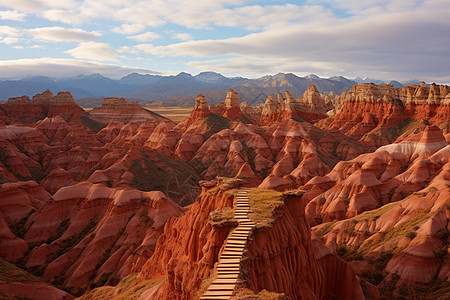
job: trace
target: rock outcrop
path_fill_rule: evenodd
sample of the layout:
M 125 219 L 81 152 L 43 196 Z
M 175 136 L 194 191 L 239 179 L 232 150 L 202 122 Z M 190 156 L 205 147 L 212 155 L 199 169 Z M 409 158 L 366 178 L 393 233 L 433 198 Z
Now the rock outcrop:
M 66 287 L 78 287 L 91 281 L 103 284 L 107 281 L 113 282 L 139 270 L 148 258 L 152 255 L 154 247 L 167 219 L 181 214 L 181 209 L 161 192 L 144 192 L 128 188 L 122 189 L 118 188 L 112 189 L 99 184 L 94 184 L 83 182 L 72 186 L 62 188 L 52 197 L 52 201 L 37 213 L 30 217 L 25 225 L 26 231 L 23 239 L 31 246 L 36 245 L 26 258 L 25 267 L 30 268 L 34 267 L 42 270 L 44 279 L 50 280 L 57 277 L 62 278 Z
M 447 86 L 432 84 L 429 88 L 425 84 L 406 86 L 397 90 L 391 85 L 377 85 L 373 84 L 358 84 L 348 91 L 340 96 L 343 106 L 340 112 L 332 119 L 324 120 L 318 123 L 319 127 L 330 129 L 338 129 L 344 132 L 350 137 L 363 140 L 378 147 L 394 141 L 396 137 L 393 133 L 402 131 L 413 120 L 424 120 L 432 125 L 440 126 L 446 135 L 450 129 L 447 121 L 450 116 L 450 107 L 446 100 L 449 96 Z
M 114 122 L 120 122 L 125 124 L 129 122 L 142 123 L 150 120 L 155 121 L 160 121 L 164 119 L 160 116 L 142 108 L 138 102 L 130 102 L 123 98 L 110 97 L 108 98 L 104 98 L 102 102 L 102 106 L 98 108 L 94 108 L 88 113 L 89 117 L 101 123 L 107 124 Z
M 360 84 L 339 96 L 331 94 L 322 97 L 313 85 L 298 100 L 289 92 L 268 97 L 266 103 L 255 107 L 239 102 L 239 96 L 231 89 L 221 104 L 210 107 L 204 95 L 198 95 L 190 118 L 178 124 L 158 116 L 123 98 L 106 98 L 102 107 L 85 114 L 74 102 L 69 93 L 52 94 L 49 90 L 34 97 L 17 97 L 0 106 L 0 256 L 42 276 L 57 286 L 78 295 L 96 285 L 115 284 L 122 278 L 143 268 L 143 273 L 126 279 L 106 293 L 124 294 L 123 287 L 138 284 L 138 276 L 147 286 L 156 285 L 144 293 L 156 299 L 193 298 L 214 275 L 214 267 L 230 228 L 237 225 L 232 216 L 233 197 L 228 189 L 242 185 L 280 191 L 299 190 L 279 207 L 274 211 L 272 227 L 258 228 L 248 246 L 246 281 L 256 295 L 263 289 L 296 297 L 351 299 L 360 298 L 361 293 L 355 271 L 361 279 L 364 295 L 396 297 L 406 289 L 410 298 L 426 297 L 432 291 L 424 292 L 425 284 L 432 282 L 433 289 L 442 287 L 449 273 L 447 244 L 450 137 L 450 99 L 448 86 L 423 84 L 396 89 L 389 85 Z M 221 181 L 221 187 L 205 186 L 199 199 L 200 188 L 197 183 L 201 179 Z M 308 223 L 315 226 L 313 230 L 327 246 L 316 238 L 309 239 Z M 345 285 L 340 286 L 336 276 L 345 278 Z
M 273 292 L 282 293 L 293 298 L 321 299 L 332 296 L 338 299 L 363 299 L 362 290 L 352 268 L 341 260 L 338 264 L 327 256 L 333 257 L 332 252 L 317 258 L 313 244 L 310 239 L 310 228 L 304 216 L 302 201 L 297 197 L 291 197 L 276 212 L 277 217 L 274 225 L 264 230 L 253 233 L 248 245 L 246 254 L 248 258 L 243 265 L 243 285 L 257 293 L 263 289 Z M 181 217 L 169 221 L 162 236 L 158 241 L 154 255 L 143 268 L 142 278 L 150 281 L 163 277 L 167 278 L 153 295 L 154 299 L 179 299 L 192 298 L 197 294 L 203 279 L 214 276 L 214 267 L 223 248 L 223 243 L 230 229 L 238 224 L 225 220 L 221 224 L 210 221 L 209 212 L 222 210 L 233 205 L 232 194 L 222 190 L 224 186 L 209 185 L 203 188 L 202 194 L 193 206 Z M 347 279 L 345 288 L 336 284 L 342 280 L 342 274 Z M 172 243 L 177 236 L 177 243 Z M 343 271 L 332 271 L 340 268 Z M 187 235 L 180 233 L 188 231 Z M 234 188 L 233 184 L 227 188 Z M 323 274 L 327 274 L 326 281 Z M 212 191 L 219 189 L 217 193 Z
M 324 100 L 314 85 L 311 85 L 305 92 L 301 101 L 297 101 L 290 93 L 289 91 L 285 91 L 285 99 L 280 92 L 276 100 L 271 95 L 267 98 L 262 109 L 260 123 L 260 125 L 272 125 L 277 122 L 281 122 L 293 117 L 313 123 L 325 118 L 327 110 Z
M 210 272 L 217 260 L 223 243 L 229 231 L 229 227 L 219 227 L 209 224 L 209 213 L 233 206 L 233 195 L 220 190 L 217 194 L 210 193 L 204 185 L 202 194 L 184 215 L 178 218 L 173 218 L 168 221 L 163 234 L 157 243 L 154 255 L 146 263 L 142 269 L 141 275 L 143 279 L 151 280 L 163 277 L 167 277 L 153 299 L 192 299 L 196 294 L 204 278 L 211 276 Z
M 84 112 L 75 102 L 70 92 L 60 92 L 55 96 L 49 89 L 40 94 L 36 94 L 30 101 L 30 98 L 26 96 L 12 98 L 8 99 L 7 103 L 0 105 L 4 113 L 2 116 L 0 113 L 0 119 L 7 124 L 18 124 L 31 125 L 38 121 L 47 117 L 53 117 L 59 115 L 68 122 L 80 123 L 80 119 L 79 119 Z

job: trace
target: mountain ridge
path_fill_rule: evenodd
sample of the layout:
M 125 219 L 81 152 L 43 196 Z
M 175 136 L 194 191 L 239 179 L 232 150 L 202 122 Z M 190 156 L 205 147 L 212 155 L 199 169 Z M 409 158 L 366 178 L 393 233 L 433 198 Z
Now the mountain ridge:
M 44 86 L 54 92 L 63 90 L 70 91 L 79 104 L 85 107 L 91 107 L 98 106 L 102 100 L 94 98 L 113 97 L 125 97 L 133 101 L 156 102 L 160 106 L 193 106 L 195 97 L 198 93 L 206 93 L 210 102 L 216 104 L 220 102 L 228 89 L 231 88 L 239 92 L 243 101 L 246 101 L 253 105 L 263 102 L 270 95 L 289 90 L 297 97 L 301 95 L 309 85 L 314 84 L 322 94 L 333 92 L 339 94 L 348 90 L 359 81 L 366 81 L 370 78 L 352 80 L 341 76 L 335 76 L 324 78 L 311 74 L 304 77 L 300 77 L 292 73 L 278 73 L 274 75 L 268 75 L 254 79 L 239 77 L 228 77 L 216 72 L 208 71 L 194 75 L 183 72 L 176 75 L 167 76 L 132 73 L 117 80 L 106 77 L 98 73 L 87 75 L 82 75 L 66 78 L 39 76 L 29 77 L 18 80 L 0 80 L 0 99 L 5 101 L 9 98 L 21 94 L 29 96 L 42 92 Z M 401 83 L 393 80 L 394 87 L 400 87 Z M 372 81 L 383 82 L 378 80 Z

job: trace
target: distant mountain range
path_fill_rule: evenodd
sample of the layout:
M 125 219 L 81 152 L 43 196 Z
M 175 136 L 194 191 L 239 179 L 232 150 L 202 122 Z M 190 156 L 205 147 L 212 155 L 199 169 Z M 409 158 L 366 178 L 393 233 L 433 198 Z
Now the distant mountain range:
M 353 80 L 340 76 L 336 76 L 328 78 L 321 78 L 313 74 L 303 77 L 299 77 L 291 73 L 281 73 L 266 76 L 256 79 L 251 79 L 240 77 L 229 78 L 214 72 L 203 72 L 194 76 L 183 72 L 175 76 L 145 75 L 133 73 L 116 80 L 105 77 L 100 74 L 82 75 L 70 78 L 53 78 L 41 76 L 26 78 L 18 80 L 8 80 L 0 81 L 0 100 L 6 100 L 11 97 L 26 95 L 30 97 L 47 89 L 55 93 L 59 91 L 70 91 L 78 103 L 84 107 L 100 106 L 102 97 L 121 96 L 133 101 L 154 102 L 148 105 L 165 106 L 193 106 L 195 96 L 200 93 L 204 93 L 209 102 L 216 104 L 224 99 L 227 91 L 230 87 L 239 93 L 241 102 L 246 101 L 253 105 L 263 102 L 269 95 L 288 90 L 295 97 L 301 96 L 309 85 L 314 84 L 322 94 L 332 92 L 339 94 L 350 89 L 355 83 L 372 82 L 379 84 L 386 82 L 369 78 L 362 79 L 358 77 Z M 391 82 L 397 88 L 407 84 L 411 84 L 416 82 L 401 83 L 396 80 Z

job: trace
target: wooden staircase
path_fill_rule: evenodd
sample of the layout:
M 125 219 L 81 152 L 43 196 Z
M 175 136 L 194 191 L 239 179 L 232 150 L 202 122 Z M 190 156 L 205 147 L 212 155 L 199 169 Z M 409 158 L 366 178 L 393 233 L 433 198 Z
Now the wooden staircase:
M 256 223 L 247 218 L 250 211 L 251 213 L 249 199 L 247 195 L 247 190 L 238 190 L 236 197 L 235 219 L 239 222 L 238 227 L 228 236 L 225 242 L 225 246 L 219 258 L 219 262 L 217 266 L 217 277 L 201 297 L 202 300 L 207 300 L 230 299 L 234 292 L 241 270 L 241 260 L 249 237 Z

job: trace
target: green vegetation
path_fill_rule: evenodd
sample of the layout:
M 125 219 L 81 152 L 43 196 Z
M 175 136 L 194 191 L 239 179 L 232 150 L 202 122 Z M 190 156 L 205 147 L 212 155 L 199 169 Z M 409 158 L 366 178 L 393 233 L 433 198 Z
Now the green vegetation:
M 90 220 L 90 221 L 87 225 L 82 231 L 77 234 L 75 234 L 68 238 L 63 241 L 63 245 L 59 251 L 55 253 L 57 258 L 70 250 L 74 247 L 92 231 L 96 225 L 96 224 L 94 220 Z M 66 222 L 64 221 L 60 224 L 60 228 L 62 224 L 62 226 L 66 226 L 66 225 L 62 223 Z
M 391 251 L 389 251 L 381 253 L 379 258 L 370 263 L 369 267 L 365 269 L 362 271 L 362 275 L 366 280 L 375 285 L 377 285 L 386 277 L 387 273 L 385 270 L 385 268 L 391 258 L 392 258 L 393 254 Z
M 47 173 L 42 170 L 42 169 L 35 167 L 28 167 L 28 169 L 33 179 L 39 182 L 47 176 Z
M 142 150 L 142 158 L 133 161 L 130 170 L 134 176 L 131 184 L 134 188 L 145 191 L 151 191 L 158 190 L 162 192 L 173 199 L 181 199 L 179 205 L 187 205 L 192 203 L 201 191 L 198 185 L 198 177 L 192 167 L 188 165 L 180 160 L 175 160 L 169 157 L 158 155 L 158 160 L 154 161 Z
M 291 119 L 297 122 L 302 123 L 309 125 L 312 124 L 304 120 L 297 116 L 292 116 Z
M 45 241 L 46 244 L 50 244 L 54 241 L 61 237 L 64 232 L 66 231 L 69 226 L 70 219 L 64 219 L 60 224 L 53 235 Z
M 416 299 L 420 300 L 437 299 L 448 299 L 448 295 L 450 295 L 450 282 L 443 280 L 442 281 L 437 279 L 435 279 L 435 280 L 417 288 L 417 295 Z
M 81 116 L 80 118 L 83 125 L 88 128 L 92 130 L 97 133 L 98 132 L 104 128 L 106 127 L 106 125 L 97 121 L 94 120 L 86 116 Z
M 234 194 L 236 188 L 240 187 L 243 183 L 244 182 L 242 179 L 232 178 L 222 177 L 218 177 L 218 181 L 215 187 L 212 188 L 208 190 L 208 193 L 215 195 L 216 194 L 220 191 L 226 191 L 227 194 L 232 195 Z
M 235 210 L 233 208 L 229 207 L 224 207 L 223 209 L 210 212 L 210 222 L 217 224 L 220 223 L 228 221 L 234 220 L 234 214 Z
M 315 232 L 317 236 L 322 236 L 328 233 L 333 229 L 337 222 L 338 221 L 332 221 L 334 222 L 330 222 L 322 224 L 321 224 L 319 229 Z
M 8 149 L 6 147 L 0 146 L 0 161 L 3 161 L 8 155 Z
M 386 139 L 390 142 L 392 142 L 398 138 L 402 134 L 419 126 L 421 121 L 417 120 L 413 121 L 409 119 L 405 119 L 405 120 L 393 126 L 386 127 L 379 126 L 365 135 L 369 136 L 372 140 L 382 139 Z
M 320 151 L 318 150 L 317 149 L 317 153 L 318 155 L 320 160 L 331 168 L 331 169 L 340 161 L 339 158 L 332 156 L 326 155 Z
M 121 280 L 119 282 L 115 287 L 106 286 L 97 288 L 88 292 L 78 299 L 85 300 L 99 300 L 104 299 L 127 300 L 134 300 L 138 298 L 143 293 L 153 287 L 161 283 L 165 279 L 153 280 L 139 280 L 139 274 L 135 273 L 129 275 Z
M 257 294 L 257 300 L 273 300 L 280 299 L 278 300 L 285 299 L 289 299 L 285 294 L 281 293 L 277 293 L 268 291 L 264 289 Z
M 43 283 L 44 280 L 29 273 L 23 270 L 8 262 L 2 258 L 0 258 L 0 281 L 6 282 L 6 283 L 10 282 L 33 283 Z
M 266 289 L 262 289 L 258 294 L 255 294 L 255 292 L 247 288 L 241 288 L 237 290 L 237 295 L 236 295 L 238 299 L 246 299 L 267 300 L 286 300 L 290 298 L 283 293 L 279 293 L 267 291 Z
M 212 283 L 216 278 L 215 276 L 210 276 L 212 277 L 207 277 L 202 280 L 202 285 L 201 283 L 200 289 L 199 289 L 194 297 L 196 300 L 200 298 L 207 290 Z
M 231 120 L 222 116 L 215 114 L 211 114 L 208 118 L 203 121 L 202 127 L 205 127 L 205 131 L 203 134 L 203 136 L 205 140 L 209 139 L 212 135 L 224 129 L 228 128 L 229 124 Z
M 32 209 L 27 216 L 22 219 L 18 222 L 14 224 L 11 224 L 10 227 L 11 232 L 18 237 L 22 239 L 23 239 L 24 236 L 26 232 L 25 226 L 24 228 L 26 222 L 31 214 L 35 212 L 35 211 L 36 210 Z
M 250 200 L 251 213 L 249 213 L 249 219 L 255 222 L 259 223 L 263 225 L 270 225 L 274 221 L 273 214 L 274 209 L 278 206 L 284 203 L 282 193 L 273 190 L 257 189 L 249 189 L 248 196 Z
M 153 218 L 149 217 L 146 211 L 142 211 L 139 216 L 140 223 L 143 224 L 147 225 L 149 227 L 153 226 L 154 222 Z
M 448 227 L 444 227 L 436 232 L 435 236 L 441 240 L 444 245 L 446 245 L 448 240 L 449 232 L 447 228 Z
M 393 202 L 395 203 L 390 203 L 383 206 L 377 209 L 372 210 L 368 211 L 365 212 L 352 218 L 352 220 L 359 222 L 366 220 L 375 219 L 376 219 L 389 210 L 395 207 L 401 203 L 399 202 Z

